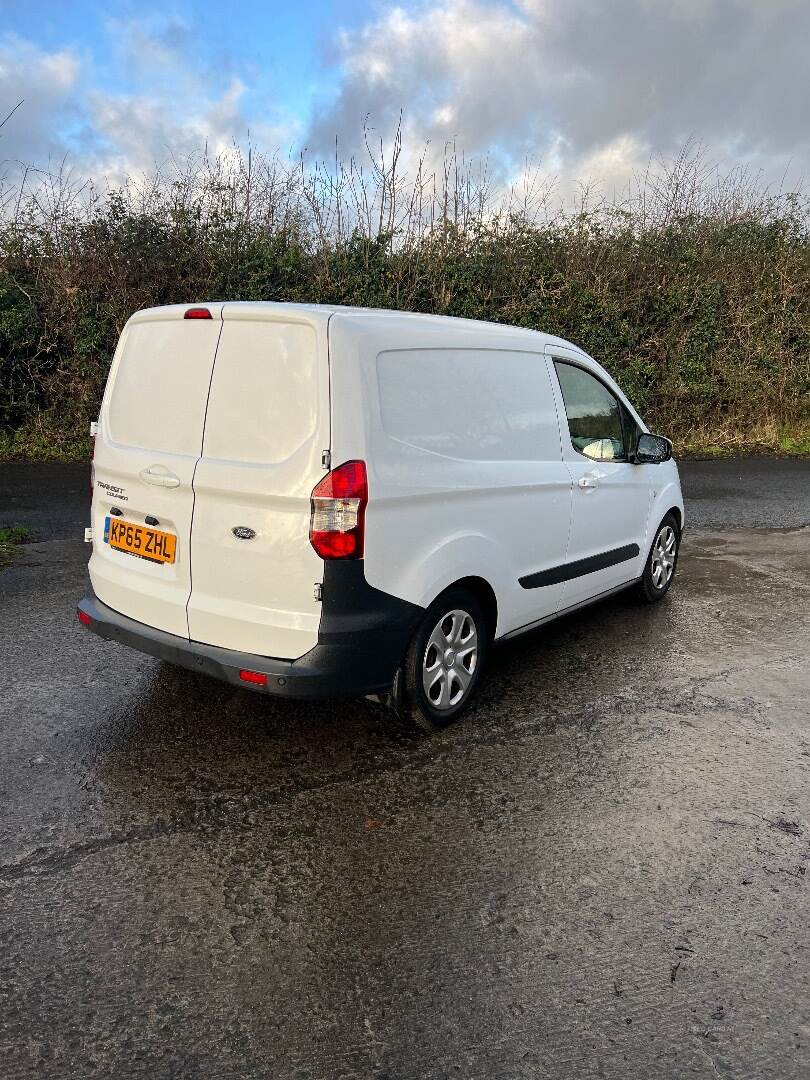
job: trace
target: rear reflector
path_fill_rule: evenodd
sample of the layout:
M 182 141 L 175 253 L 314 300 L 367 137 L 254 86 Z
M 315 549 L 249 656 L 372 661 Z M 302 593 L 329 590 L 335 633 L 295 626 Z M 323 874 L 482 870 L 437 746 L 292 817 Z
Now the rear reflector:
M 365 513 L 368 497 L 366 466 L 362 460 L 352 460 L 339 466 L 320 481 L 311 493 L 310 543 L 321 559 L 357 559 L 363 557 Z
M 198 307 L 188 309 L 184 314 L 184 319 L 212 319 L 212 316 L 210 312 L 207 308 Z
M 239 671 L 239 677 L 244 682 L 259 686 L 267 686 L 268 678 L 267 674 L 244 669 Z
M 78 619 L 83 625 L 90 627 L 92 621 L 90 615 L 80 609 L 77 609 L 77 613 Z

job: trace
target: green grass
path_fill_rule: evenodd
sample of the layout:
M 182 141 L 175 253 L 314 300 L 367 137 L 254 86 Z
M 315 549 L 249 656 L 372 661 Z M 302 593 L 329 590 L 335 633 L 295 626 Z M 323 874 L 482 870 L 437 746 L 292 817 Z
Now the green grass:
M 774 423 L 755 425 L 745 428 L 736 428 L 731 436 L 720 426 L 708 425 L 693 433 L 672 430 L 666 421 L 659 422 L 654 414 L 642 410 L 642 415 L 651 430 L 673 438 L 676 456 L 682 458 L 727 458 L 757 455 L 780 457 L 810 456 L 810 428 L 803 424 L 780 427 Z M 75 462 L 89 462 L 91 450 L 90 438 L 83 434 L 64 433 L 56 427 L 52 432 L 43 431 L 40 423 L 23 427 L 12 433 L 0 431 L 0 461 Z
M 784 431 L 780 433 L 779 442 L 779 451 L 784 454 L 789 455 L 810 455 L 810 429 L 798 432 Z
M 43 430 L 40 422 L 33 424 L 27 424 L 14 431 L 0 431 L 0 461 L 38 461 L 61 462 L 90 461 L 91 447 L 89 436 L 84 433 L 78 434 L 69 430 L 66 432 L 55 425 L 51 431 Z
M 33 535 L 29 529 L 23 526 L 0 526 L 0 569 L 9 566 L 19 554 L 19 546 L 33 541 Z

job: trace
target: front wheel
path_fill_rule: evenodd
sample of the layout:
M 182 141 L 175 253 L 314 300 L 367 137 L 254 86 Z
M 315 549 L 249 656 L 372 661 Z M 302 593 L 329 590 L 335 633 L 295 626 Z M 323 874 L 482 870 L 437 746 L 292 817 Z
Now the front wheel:
M 405 711 L 415 724 L 424 730 L 435 731 L 445 727 L 458 718 L 468 705 L 478 682 L 488 643 L 488 632 L 482 609 L 476 597 L 466 589 L 452 588 L 440 596 L 428 609 L 410 644 L 403 666 L 403 704 Z
M 662 599 L 673 583 L 679 551 L 680 535 L 677 520 L 673 514 L 667 514 L 658 527 L 638 589 L 640 598 L 649 603 L 655 603 Z

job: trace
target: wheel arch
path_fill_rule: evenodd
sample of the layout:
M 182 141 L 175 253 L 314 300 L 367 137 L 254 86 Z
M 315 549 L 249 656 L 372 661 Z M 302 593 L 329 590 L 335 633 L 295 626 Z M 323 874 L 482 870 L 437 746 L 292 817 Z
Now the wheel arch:
M 454 581 L 441 591 L 435 599 L 454 588 L 462 588 L 471 592 L 480 603 L 486 620 L 488 636 L 491 642 L 494 638 L 497 630 L 498 610 L 497 596 L 491 584 L 485 578 L 475 575 L 468 575 Z
M 676 505 L 671 505 L 668 509 L 662 512 L 658 511 L 652 519 L 655 523 L 650 530 L 646 547 L 646 555 L 645 564 L 650 555 L 654 543 L 659 530 L 665 519 L 670 515 L 675 517 L 678 533 L 678 541 L 680 542 L 682 527 L 683 516 L 680 508 Z
M 672 505 L 662 516 L 661 520 L 662 520 L 671 513 L 675 517 L 678 529 L 679 537 L 683 528 L 683 515 L 680 508 L 676 505 Z

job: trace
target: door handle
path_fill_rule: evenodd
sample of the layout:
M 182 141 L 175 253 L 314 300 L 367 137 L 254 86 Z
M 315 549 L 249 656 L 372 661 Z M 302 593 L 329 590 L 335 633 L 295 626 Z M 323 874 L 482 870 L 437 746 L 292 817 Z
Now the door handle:
M 594 489 L 598 487 L 598 482 L 596 478 L 587 475 L 579 478 L 578 485 L 581 489 Z
M 139 474 L 142 480 L 149 484 L 166 488 L 174 488 L 180 485 L 180 479 L 162 466 L 151 466 L 143 469 Z

